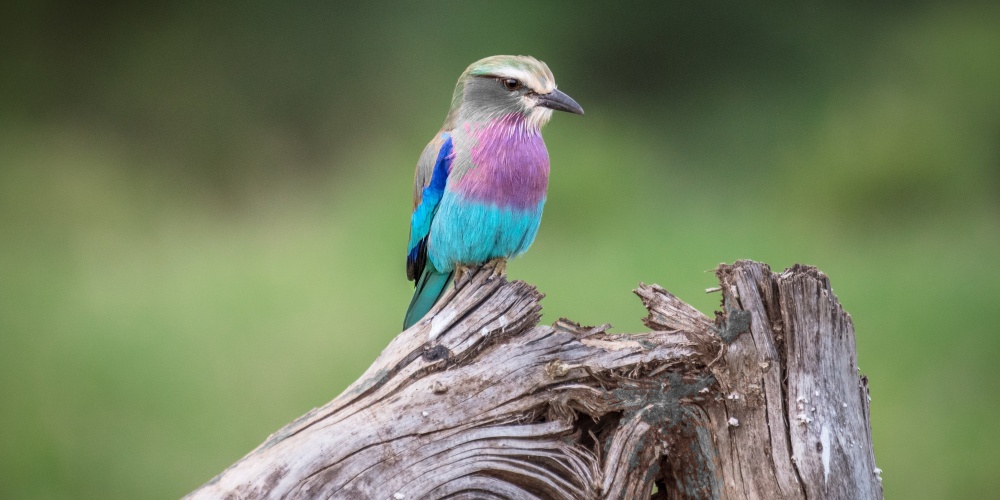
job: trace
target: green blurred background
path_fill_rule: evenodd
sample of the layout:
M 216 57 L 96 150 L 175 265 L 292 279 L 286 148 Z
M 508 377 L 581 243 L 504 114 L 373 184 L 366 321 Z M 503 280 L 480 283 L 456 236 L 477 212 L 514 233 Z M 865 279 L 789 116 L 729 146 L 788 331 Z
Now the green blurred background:
M 639 331 L 643 308 L 630 291 L 640 281 L 659 283 L 709 314 L 720 297 L 706 294 L 717 263 L 752 257 L 780 269 L 800 261 L 825 270 L 856 325 L 861 370 L 871 378 L 873 438 L 888 498 L 988 498 L 1000 490 L 1000 403 L 996 307 L 1000 286 L 1000 3 L 808 2 L 759 6 L 737 1 L 617 3 L 547 2 L 442 2 L 427 6 L 371 1 L 339 6 L 332 2 L 160 3 L 55 1 L 6 4 L 0 11 L 0 498 L 173 498 L 201 485 L 293 418 L 330 400 L 355 379 L 397 332 L 412 289 L 403 276 L 413 165 L 444 117 L 456 77 L 473 60 L 497 53 L 531 54 L 549 63 L 563 89 L 587 108 L 586 117 L 561 114 L 544 130 L 553 166 L 545 220 L 532 251 L 509 266 L 509 276 L 535 284 L 546 294 L 544 322 L 564 316 L 589 324 L 612 322 L 618 331 Z

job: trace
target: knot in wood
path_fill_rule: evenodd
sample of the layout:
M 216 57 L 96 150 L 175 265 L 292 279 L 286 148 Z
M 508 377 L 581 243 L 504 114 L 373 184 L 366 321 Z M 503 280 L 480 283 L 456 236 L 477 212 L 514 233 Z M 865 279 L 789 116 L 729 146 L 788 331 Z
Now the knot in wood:
M 450 352 L 444 345 L 438 345 L 431 348 L 425 350 L 422 356 L 425 361 L 432 362 L 440 360 L 447 360 L 450 356 Z

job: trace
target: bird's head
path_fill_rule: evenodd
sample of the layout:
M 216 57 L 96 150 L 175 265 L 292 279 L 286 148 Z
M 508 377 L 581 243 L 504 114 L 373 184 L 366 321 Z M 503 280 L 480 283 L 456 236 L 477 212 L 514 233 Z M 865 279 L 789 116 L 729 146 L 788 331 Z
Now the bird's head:
M 527 122 L 539 129 L 551 118 L 553 109 L 583 115 L 584 111 L 578 103 L 566 94 L 558 90 L 552 73 L 545 63 L 529 56 L 498 55 L 479 60 L 468 67 L 459 79 L 453 96 L 452 105 L 447 122 L 453 125 L 456 120 L 481 122 L 514 113 L 519 113 L 525 116 Z

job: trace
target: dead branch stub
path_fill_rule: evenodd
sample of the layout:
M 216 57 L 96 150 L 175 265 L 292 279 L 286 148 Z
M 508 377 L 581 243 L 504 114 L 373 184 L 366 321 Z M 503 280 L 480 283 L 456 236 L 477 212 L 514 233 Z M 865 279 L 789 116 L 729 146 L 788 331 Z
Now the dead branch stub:
M 743 261 L 718 267 L 723 309 L 711 320 L 658 285 L 641 285 L 636 291 L 650 313 L 644 321 L 651 331 L 629 335 L 608 333 L 608 325 L 587 328 L 563 319 L 550 326 L 539 325 L 541 294 L 528 284 L 490 278 L 490 269 L 481 270 L 442 300 L 429 317 L 394 338 L 363 376 L 331 402 L 304 415 L 269 437 L 263 444 L 193 493 L 188 498 L 504 498 L 629 499 L 649 497 L 655 485 L 657 498 L 851 498 L 883 498 L 871 444 L 866 380 L 858 375 L 853 324 L 833 294 L 828 278 L 815 268 L 797 265 L 778 275 L 761 263 Z

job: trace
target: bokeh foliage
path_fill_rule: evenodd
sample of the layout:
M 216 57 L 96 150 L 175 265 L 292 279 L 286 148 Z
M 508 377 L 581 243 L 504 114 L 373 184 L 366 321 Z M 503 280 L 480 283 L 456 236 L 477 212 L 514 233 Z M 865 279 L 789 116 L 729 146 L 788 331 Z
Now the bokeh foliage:
M 716 263 L 751 257 L 779 268 L 802 261 L 827 272 L 857 328 L 860 366 L 870 376 L 876 455 L 890 498 L 988 498 L 997 491 L 1000 339 L 993 316 L 1000 283 L 1000 8 L 996 4 L 812 2 L 786 6 L 724 1 L 676 3 L 488 2 L 392 3 L 388 2 L 92 3 L 49 1 L 5 5 L 0 27 L 0 498 L 171 498 L 187 493 L 245 453 L 284 423 L 333 397 L 362 372 L 398 329 L 411 289 L 402 272 L 413 164 L 444 116 L 454 81 L 469 62 L 496 53 L 532 54 L 548 62 L 564 90 L 586 107 L 586 117 L 558 115 L 545 131 L 553 166 L 545 219 L 535 247 L 509 267 L 510 276 L 536 284 L 545 294 L 545 322 L 564 316 L 585 323 L 611 322 L 621 331 L 640 330 L 641 303 L 628 292 L 640 281 L 658 282 L 708 313 L 717 306 L 718 295 L 706 295 Z

